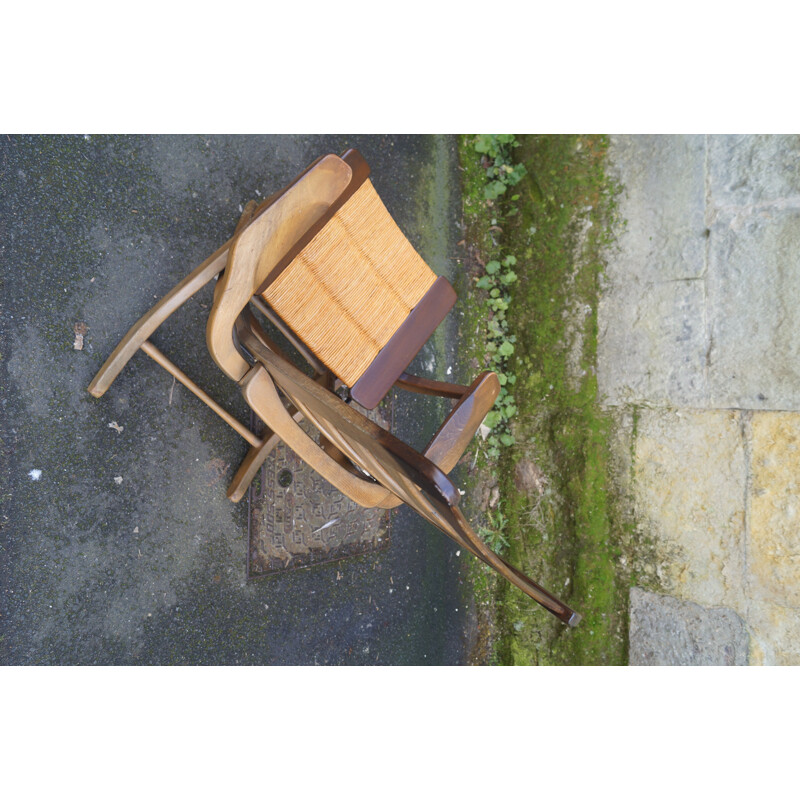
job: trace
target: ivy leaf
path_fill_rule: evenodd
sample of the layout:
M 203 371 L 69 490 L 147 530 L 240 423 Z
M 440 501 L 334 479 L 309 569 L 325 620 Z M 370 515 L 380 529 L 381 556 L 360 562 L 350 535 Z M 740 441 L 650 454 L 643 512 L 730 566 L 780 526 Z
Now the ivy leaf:
M 489 289 L 491 285 L 491 279 L 485 275 L 481 277 L 476 281 L 476 287 L 480 289 Z
M 487 262 L 485 269 L 487 274 L 490 275 L 496 274 L 500 270 L 501 266 L 500 262 L 495 260 Z
M 506 176 L 506 180 L 508 184 L 513 186 L 520 182 L 527 173 L 526 167 L 522 164 L 516 164 L 513 168 Z
M 513 445 L 515 442 L 515 437 L 510 434 L 504 433 L 500 435 L 500 440 L 504 446 L 508 447 Z
M 497 411 L 490 411 L 486 416 L 483 422 L 484 425 L 491 429 L 495 427 L 501 420 L 502 416 L 501 412 Z
M 514 347 L 509 341 L 505 341 L 498 347 L 498 352 L 503 356 L 510 356 L 514 351 Z
M 492 180 L 484 189 L 484 195 L 486 200 L 495 200 L 502 194 L 506 192 L 506 184 L 497 180 Z
M 505 285 L 509 285 L 517 280 L 517 274 L 509 269 L 501 278 L 501 282 Z

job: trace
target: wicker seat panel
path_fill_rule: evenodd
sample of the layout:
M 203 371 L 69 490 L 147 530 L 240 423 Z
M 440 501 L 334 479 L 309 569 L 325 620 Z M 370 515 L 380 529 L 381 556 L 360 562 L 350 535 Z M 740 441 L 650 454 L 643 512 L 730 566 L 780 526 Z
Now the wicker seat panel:
M 263 293 L 264 298 L 313 352 L 348 386 L 353 386 L 436 280 L 436 276 L 417 253 L 396 224 L 368 179 L 339 210 L 330 221 Z

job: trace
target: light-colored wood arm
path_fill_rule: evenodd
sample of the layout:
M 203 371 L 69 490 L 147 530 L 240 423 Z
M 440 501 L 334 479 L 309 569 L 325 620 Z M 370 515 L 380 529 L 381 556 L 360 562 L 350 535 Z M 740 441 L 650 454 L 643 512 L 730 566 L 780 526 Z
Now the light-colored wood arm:
M 500 391 L 498 376 L 492 372 L 486 372 L 477 377 L 469 389 L 459 400 L 423 452 L 425 456 L 447 474 L 455 467 L 486 415 L 491 409 Z
M 337 489 L 358 504 L 368 508 L 380 507 L 395 496 L 381 485 L 355 475 L 340 465 L 315 443 L 292 418 L 284 406 L 272 380 L 263 365 L 258 364 L 249 371 L 240 383 L 243 395 L 250 406 L 273 431 L 304 461 Z

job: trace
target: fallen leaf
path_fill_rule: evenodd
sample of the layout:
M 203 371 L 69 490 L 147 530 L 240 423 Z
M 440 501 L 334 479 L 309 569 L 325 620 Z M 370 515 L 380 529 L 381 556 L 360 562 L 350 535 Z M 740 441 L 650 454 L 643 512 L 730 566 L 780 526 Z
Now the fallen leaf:
M 88 326 L 83 322 L 76 322 L 73 327 L 75 338 L 73 344 L 73 348 L 76 350 L 82 350 L 84 345 L 84 337 L 88 330 Z

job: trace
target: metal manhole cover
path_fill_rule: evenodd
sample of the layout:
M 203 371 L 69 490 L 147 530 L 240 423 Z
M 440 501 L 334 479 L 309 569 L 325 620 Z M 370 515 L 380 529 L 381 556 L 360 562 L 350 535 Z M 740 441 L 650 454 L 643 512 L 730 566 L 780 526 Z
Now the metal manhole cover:
M 309 467 L 290 449 L 281 443 L 271 453 L 249 490 L 249 528 L 248 577 L 252 578 L 288 570 L 295 570 L 380 550 L 389 544 L 390 519 L 389 512 L 381 509 L 366 509 L 351 501 Z M 376 410 L 367 413 L 368 417 L 383 427 L 390 429 L 390 411 L 382 404 Z M 316 430 L 309 424 L 303 421 L 302 428 L 316 440 Z

